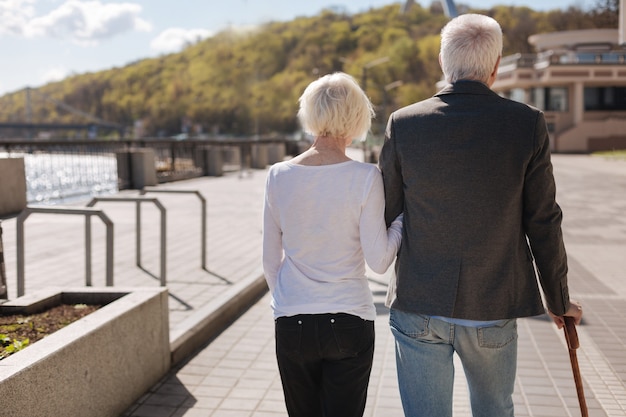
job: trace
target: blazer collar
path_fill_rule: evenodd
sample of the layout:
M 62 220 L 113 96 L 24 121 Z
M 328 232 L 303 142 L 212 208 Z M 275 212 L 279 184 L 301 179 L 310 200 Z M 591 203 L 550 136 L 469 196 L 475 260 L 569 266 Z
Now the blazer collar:
M 456 82 L 452 84 L 449 84 L 436 94 L 435 93 L 435 97 L 444 95 L 455 94 L 473 94 L 488 95 L 492 95 L 497 94 L 486 85 L 478 81 L 468 80 L 462 80 Z

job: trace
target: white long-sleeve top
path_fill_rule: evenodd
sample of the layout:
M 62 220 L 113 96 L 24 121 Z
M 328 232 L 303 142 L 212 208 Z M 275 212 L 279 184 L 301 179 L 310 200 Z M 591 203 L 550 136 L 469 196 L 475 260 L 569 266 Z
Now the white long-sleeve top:
M 265 276 L 272 295 L 271 303 L 275 318 L 300 314 L 349 313 L 367 320 L 375 320 L 376 313 L 371 292 L 365 274 L 365 261 L 376 273 L 384 273 L 395 259 L 401 240 L 401 215 L 387 230 L 384 219 L 385 204 L 382 177 L 376 166 L 354 161 L 318 166 L 303 166 L 286 161 L 275 164 L 269 169 L 265 193 L 263 241 L 263 264 Z

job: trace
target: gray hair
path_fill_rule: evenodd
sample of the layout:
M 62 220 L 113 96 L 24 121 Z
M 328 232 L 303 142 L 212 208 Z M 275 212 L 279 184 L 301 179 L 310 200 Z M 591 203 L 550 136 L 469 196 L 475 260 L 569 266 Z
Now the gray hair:
M 304 130 L 315 136 L 327 136 L 348 139 L 363 139 L 371 127 L 371 120 L 374 116 L 373 107 L 369 99 L 352 76 L 341 72 L 337 72 L 332 74 L 326 75 L 311 83 L 305 90 L 299 100 L 300 105 L 298 116 Z
M 464 14 L 453 19 L 445 25 L 441 32 L 441 42 L 440 57 L 442 69 L 447 82 L 451 83 L 461 80 L 473 80 L 483 82 L 487 82 L 502 52 L 503 44 L 501 26 L 492 18 L 484 15 L 474 14 Z

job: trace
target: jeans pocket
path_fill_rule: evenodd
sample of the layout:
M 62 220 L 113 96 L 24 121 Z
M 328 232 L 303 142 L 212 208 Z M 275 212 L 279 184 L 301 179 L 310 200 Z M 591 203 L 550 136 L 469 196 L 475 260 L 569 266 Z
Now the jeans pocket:
M 292 357 L 297 355 L 300 353 L 302 337 L 302 320 L 296 317 L 280 317 L 275 322 L 275 328 L 276 350 L 278 352 Z
M 391 309 L 390 312 L 389 320 L 391 328 L 406 336 L 414 339 L 423 338 L 429 334 L 429 318 L 428 316 Z
M 485 348 L 499 349 L 506 346 L 517 339 L 517 324 L 516 319 L 509 319 L 493 326 L 484 327 L 480 327 L 477 329 L 479 346 Z
M 343 355 L 353 357 L 357 356 L 366 349 L 370 348 L 374 340 L 374 325 L 373 321 L 365 320 L 359 317 L 346 314 L 341 314 L 331 318 L 331 328 L 338 352 Z

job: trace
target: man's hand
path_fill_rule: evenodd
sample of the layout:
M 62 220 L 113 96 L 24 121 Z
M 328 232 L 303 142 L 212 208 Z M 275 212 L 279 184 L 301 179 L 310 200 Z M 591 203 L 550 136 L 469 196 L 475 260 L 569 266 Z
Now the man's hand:
M 569 316 L 574 318 L 576 325 L 579 325 L 582 319 L 582 307 L 579 301 L 570 300 L 570 305 L 564 316 Z M 555 316 L 552 312 L 548 311 L 550 316 L 559 329 L 563 328 L 564 324 L 563 316 Z

